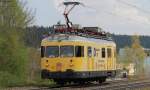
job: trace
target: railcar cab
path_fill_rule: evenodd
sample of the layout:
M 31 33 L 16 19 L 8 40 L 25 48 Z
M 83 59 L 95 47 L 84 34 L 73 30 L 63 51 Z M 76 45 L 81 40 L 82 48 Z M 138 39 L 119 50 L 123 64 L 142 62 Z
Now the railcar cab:
M 63 35 L 59 35 L 51 36 L 47 38 L 42 41 L 41 52 L 42 59 L 41 61 L 42 71 L 43 73 L 42 77 L 53 78 L 64 78 L 69 76 L 65 74 L 68 74 L 70 72 L 77 72 L 82 71 L 83 65 L 82 67 L 82 63 L 83 61 L 85 56 L 84 49 L 84 43 L 76 41 L 74 36 L 68 36 L 61 34 Z M 53 76 L 52 75 L 51 77 L 50 72 L 52 73 L 58 74 Z M 61 71 L 61 75 L 60 76 L 56 76 L 58 75 L 59 72 L 59 75 Z
M 105 77 L 107 73 L 108 68 L 111 70 L 115 68 L 114 67 L 110 68 L 111 65 L 108 67 L 107 62 L 106 54 L 106 50 L 107 46 L 111 46 L 108 48 L 112 48 L 113 52 L 115 47 L 115 46 L 113 42 L 111 41 L 102 40 L 90 38 L 87 38 L 79 36 L 73 35 L 60 34 L 58 35 L 50 36 L 46 38 L 42 41 L 41 50 L 41 58 L 42 56 L 41 62 L 42 74 L 42 78 L 49 78 L 53 79 L 57 81 L 58 79 L 61 80 L 68 80 L 86 78 Z M 114 64 L 114 57 L 111 57 L 109 61 L 113 61 Z M 112 64 L 112 62 L 108 63 L 110 64 Z

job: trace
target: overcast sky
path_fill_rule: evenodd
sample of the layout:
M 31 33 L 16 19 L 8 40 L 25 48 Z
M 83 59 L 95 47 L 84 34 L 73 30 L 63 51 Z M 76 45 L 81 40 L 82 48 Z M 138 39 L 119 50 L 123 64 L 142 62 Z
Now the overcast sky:
M 70 16 L 71 21 L 76 24 L 80 24 L 83 26 L 97 26 L 101 27 L 106 31 L 113 33 L 120 34 L 135 34 L 146 35 L 150 35 L 150 0 L 75 0 L 84 3 L 85 6 L 79 6 L 74 9 Z M 64 22 L 63 14 L 62 16 L 63 7 L 60 3 L 65 0 L 25 0 L 23 0 L 28 2 L 28 7 L 34 10 L 36 10 L 35 19 L 34 25 L 45 26 L 51 26 L 59 21 Z M 71 0 L 67 0 L 65 1 L 73 1 Z

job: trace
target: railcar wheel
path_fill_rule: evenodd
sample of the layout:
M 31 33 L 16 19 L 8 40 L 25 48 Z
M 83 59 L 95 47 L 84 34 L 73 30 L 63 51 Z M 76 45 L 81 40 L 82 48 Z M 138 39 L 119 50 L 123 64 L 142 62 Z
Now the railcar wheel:
M 100 84 L 106 81 L 106 77 L 102 78 L 98 81 Z
M 56 84 L 62 86 L 64 86 L 66 83 L 67 82 L 61 81 L 57 81 Z
M 99 84 L 103 83 L 103 81 L 102 80 L 98 80 Z
M 84 85 L 85 83 L 85 81 L 79 81 L 80 86 L 81 85 Z

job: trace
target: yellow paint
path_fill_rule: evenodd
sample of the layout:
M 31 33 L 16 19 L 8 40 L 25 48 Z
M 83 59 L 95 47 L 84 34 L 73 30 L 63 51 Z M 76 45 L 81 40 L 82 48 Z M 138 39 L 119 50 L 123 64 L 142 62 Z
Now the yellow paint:
M 78 58 L 76 57 L 60 58 L 62 57 L 54 58 L 41 58 L 41 69 L 45 69 L 50 71 L 51 72 L 56 72 L 60 71 L 64 72 L 68 69 L 71 69 L 75 71 L 98 71 L 115 70 L 116 68 L 116 58 L 114 52 L 116 52 L 115 49 L 116 48 L 115 44 L 109 43 L 111 44 L 99 44 L 92 42 L 85 42 L 81 41 L 83 42 L 77 41 L 50 41 L 52 42 L 44 40 L 43 40 L 41 44 L 41 46 L 62 46 L 67 45 L 80 46 L 84 46 L 84 57 L 80 58 L 79 56 Z M 96 56 L 88 57 L 87 52 L 87 47 L 91 46 L 93 51 L 95 50 L 93 48 L 97 49 L 97 51 Z M 106 58 L 102 58 L 101 55 L 101 48 L 105 48 L 106 50 Z M 113 57 L 108 58 L 107 55 L 107 48 L 111 48 L 112 50 L 112 54 L 111 56 Z M 71 61 L 72 59 L 72 63 Z

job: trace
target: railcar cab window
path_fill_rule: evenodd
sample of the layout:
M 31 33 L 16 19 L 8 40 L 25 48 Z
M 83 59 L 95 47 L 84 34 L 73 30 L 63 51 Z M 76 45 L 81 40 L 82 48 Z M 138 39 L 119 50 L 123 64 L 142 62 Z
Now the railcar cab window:
M 74 46 L 60 46 L 60 57 L 73 57 L 74 55 Z
M 102 58 L 105 58 L 106 57 L 106 53 L 105 48 L 102 48 L 101 52 L 102 50 Z
M 111 58 L 112 54 L 111 51 L 112 53 L 111 48 L 107 48 L 107 52 L 108 58 Z
M 84 57 L 84 47 L 82 46 L 75 46 L 75 56 L 78 57 Z
M 45 55 L 45 47 L 43 46 L 41 46 L 41 57 L 44 57 Z
M 46 57 L 52 58 L 59 57 L 59 47 L 57 46 L 47 46 L 46 49 Z
M 88 47 L 88 54 L 87 52 L 88 57 L 92 57 L 92 48 L 90 47 Z

